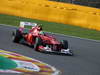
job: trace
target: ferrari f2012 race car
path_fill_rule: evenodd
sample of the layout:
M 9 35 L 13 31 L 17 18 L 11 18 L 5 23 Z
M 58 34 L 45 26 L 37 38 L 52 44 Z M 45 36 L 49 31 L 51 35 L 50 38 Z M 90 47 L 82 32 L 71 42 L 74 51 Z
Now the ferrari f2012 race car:
M 72 56 L 73 55 L 72 51 L 68 48 L 68 42 L 69 41 L 65 40 L 60 41 L 58 40 L 54 37 L 46 34 L 42 31 L 42 27 L 38 24 L 36 23 L 24 22 L 20 22 L 20 27 L 14 31 L 13 32 L 13 42 L 18 43 L 24 43 L 28 44 L 28 45 L 33 47 L 34 49 L 34 50 L 42 52 L 53 53 L 61 54 L 68 55 Z M 31 29 L 26 29 L 25 26 L 31 26 Z

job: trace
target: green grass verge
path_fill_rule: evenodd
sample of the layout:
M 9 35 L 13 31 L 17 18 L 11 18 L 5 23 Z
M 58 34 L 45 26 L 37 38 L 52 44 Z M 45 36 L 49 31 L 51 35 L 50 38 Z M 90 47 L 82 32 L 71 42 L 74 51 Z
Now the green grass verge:
M 44 31 L 52 32 L 59 33 L 67 35 L 75 36 L 85 38 L 97 40 L 100 40 L 100 31 L 92 30 L 88 29 L 75 26 L 64 24 L 50 22 L 38 20 L 31 19 L 19 17 L 6 15 L 0 14 L 0 24 L 6 24 L 15 26 L 19 26 L 19 22 L 21 21 L 36 22 L 42 24 L 43 24 Z

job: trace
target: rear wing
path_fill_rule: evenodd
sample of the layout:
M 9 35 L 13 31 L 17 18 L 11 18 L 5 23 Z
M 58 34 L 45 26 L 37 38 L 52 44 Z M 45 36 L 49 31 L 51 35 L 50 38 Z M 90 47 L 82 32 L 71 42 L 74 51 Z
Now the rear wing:
M 33 26 L 31 27 L 37 26 L 37 23 L 25 22 L 21 21 L 20 23 L 20 27 L 24 27 L 23 28 L 26 26 Z

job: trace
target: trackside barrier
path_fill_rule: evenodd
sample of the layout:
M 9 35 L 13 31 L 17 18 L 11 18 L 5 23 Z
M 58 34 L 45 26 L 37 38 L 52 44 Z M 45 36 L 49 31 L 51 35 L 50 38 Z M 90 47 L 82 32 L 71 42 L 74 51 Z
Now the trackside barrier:
M 44 20 L 52 22 L 62 23 L 65 24 L 69 24 L 83 27 L 91 29 L 100 30 L 100 9 L 93 8 L 82 6 L 70 4 L 56 2 L 44 0 L 1 0 L 0 3 L 0 13 L 5 14 L 13 15 L 18 16 L 29 18 L 35 19 Z

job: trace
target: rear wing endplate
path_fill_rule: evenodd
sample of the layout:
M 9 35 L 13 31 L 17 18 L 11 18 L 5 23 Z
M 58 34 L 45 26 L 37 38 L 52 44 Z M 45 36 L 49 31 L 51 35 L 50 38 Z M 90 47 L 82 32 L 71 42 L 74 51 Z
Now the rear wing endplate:
M 20 23 L 20 27 L 24 27 L 23 28 L 26 26 L 33 26 L 31 27 L 37 26 L 37 23 L 25 22 L 21 21 Z

